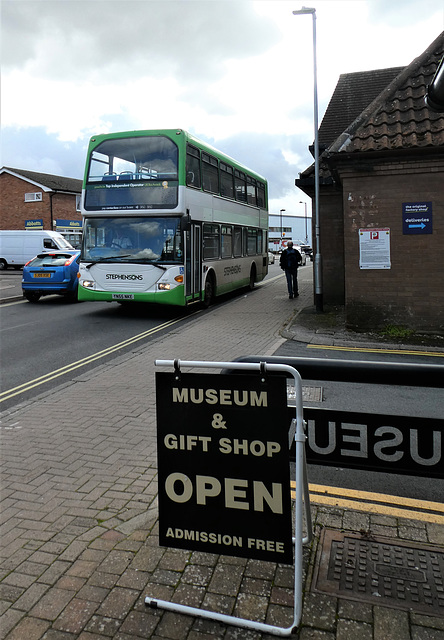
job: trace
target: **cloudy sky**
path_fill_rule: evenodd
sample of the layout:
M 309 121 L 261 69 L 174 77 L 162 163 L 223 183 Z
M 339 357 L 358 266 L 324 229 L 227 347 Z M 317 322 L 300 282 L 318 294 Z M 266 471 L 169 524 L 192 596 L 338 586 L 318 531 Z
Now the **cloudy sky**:
M 291 15 L 304 4 L 316 8 L 319 115 L 320 123 L 340 74 L 410 64 L 444 29 L 444 0 L 328 0 L 230 0 L 1 0 L 2 74 L 2 150 L 1 165 L 81 178 L 88 141 L 96 133 L 153 128 L 185 128 L 265 176 L 269 182 L 271 213 L 283 208 L 290 213 L 303 216 L 301 201 L 311 201 L 293 185 L 295 177 L 313 162 L 307 148 L 313 141 L 313 92 L 312 17 Z

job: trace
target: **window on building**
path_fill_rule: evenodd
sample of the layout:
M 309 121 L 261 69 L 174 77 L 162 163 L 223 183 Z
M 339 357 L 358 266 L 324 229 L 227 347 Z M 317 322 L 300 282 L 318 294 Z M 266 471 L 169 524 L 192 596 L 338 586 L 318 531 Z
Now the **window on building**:
M 31 202 L 42 201 L 42 193 L 40 192 L 35 192 L 33 193 L 25 193 L 25 202 Z

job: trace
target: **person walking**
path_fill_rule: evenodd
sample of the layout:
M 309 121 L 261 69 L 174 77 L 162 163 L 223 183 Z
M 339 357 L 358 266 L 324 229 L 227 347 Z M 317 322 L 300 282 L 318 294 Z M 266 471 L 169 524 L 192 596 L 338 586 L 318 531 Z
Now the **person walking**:
M 287 248 L 282 253 L 280 259 L 280 268 L 285 271 L 286 276 L 289 299 L 295 298 L 299 296 L 298 289 L 298 284 L 297 273 L 298 267 L 302 262 L 302 257 L 299 251 L 293 247 L 293 242 L 289 241 L 287 244 Z

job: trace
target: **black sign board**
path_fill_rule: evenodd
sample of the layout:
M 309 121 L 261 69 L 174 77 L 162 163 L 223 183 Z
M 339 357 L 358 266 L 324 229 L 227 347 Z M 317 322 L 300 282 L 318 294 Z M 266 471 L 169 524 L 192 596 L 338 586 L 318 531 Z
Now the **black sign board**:
M 312 464 L 337 466 L 383 472 L 444 478 L 443 446 L 444 442 L 444 420 L 437 419 L 340 411 L 312 408 L 304 408 L 304 418 L 307 423 L 307 439 L 306 448 L 307 462 Z M 288 407 L 288 418 L 293 415 L 294 407 Z
M 403 227 L 403 234 L 433 234 L 432 202 L 416 202 L 412 203 L 402 203 Z
M 290 425 L 287 415 L 286 378 L 252 375 L 218 375 L 156 372 L 157 431 L 159 495 L 159 527 L 160 545 L 286 563 L 293 563 L 292 528 L 288 434 Z

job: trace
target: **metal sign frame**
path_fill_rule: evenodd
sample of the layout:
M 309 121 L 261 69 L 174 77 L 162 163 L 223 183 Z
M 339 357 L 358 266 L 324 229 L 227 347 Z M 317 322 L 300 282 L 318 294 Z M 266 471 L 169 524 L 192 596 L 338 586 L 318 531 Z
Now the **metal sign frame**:
M 270 364 L 263 362 L 253 363 L 194 361 L 183 361 L 177 360 L 155 360 L 155 366 L 173 367 L 180 372 L 180 367 L 225 369 L 248 371 L 256 371 L 263 375 L 269 372 L 285 373 L 294 379 L 295 393 L 295 418 L 291 420 L 290 430 L 294 431 L 295 453 L 295 480 L 296 484 L 294 518 L 294 614 L 293 623 L 288 627 L 279 627 L 272 625 L 171 602 L 147 596 L 144 601 L 148 606 L 194 616 L 282 637 L 288 637 L 299 627 L 302 616 L 303 545 L 310 543 L 313 537 L 305 449 L 306 436 L 304 431 L 302 389 L 302 380 L 298 371 L 289 365 L 281 364 Z M 303 526 L 304 510 L 307 530 L 307 536 L 303 536 Z

